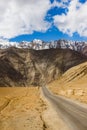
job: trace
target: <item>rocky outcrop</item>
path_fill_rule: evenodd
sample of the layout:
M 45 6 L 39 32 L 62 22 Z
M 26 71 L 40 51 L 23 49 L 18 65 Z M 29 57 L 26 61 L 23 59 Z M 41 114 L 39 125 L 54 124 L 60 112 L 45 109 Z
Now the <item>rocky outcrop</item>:
M 82 51 L 82 52 L 86 57 L 87 55 L 87 46 L 85 46 Z
M 81 54 L 77 52 L 67 49 L 56 49 L 38 50 L 39 51 L 35 50 L 24 49 L 22 48 L 20 49 L 13 47 L 3 50 L 0 50 L 0 85 L 1 87 L 6 86 L 11 86 L 9 87 L 16 86 L 23 86 L 36 85 L 34 86 L 45 84 L 52 81 L 57 78 L 68 69 L 80 63 L 87 61 L 87 58 Z

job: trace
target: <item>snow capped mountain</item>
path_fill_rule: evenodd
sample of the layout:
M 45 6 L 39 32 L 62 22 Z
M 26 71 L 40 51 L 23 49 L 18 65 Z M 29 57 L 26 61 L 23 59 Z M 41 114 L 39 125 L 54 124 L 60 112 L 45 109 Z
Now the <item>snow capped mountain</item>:
M 34 39 L 33 42 L 33 43 L 37 44 L 42 45 L 43 41 L 38 39 Z
M 21 43 L 15 42 L 10 42 L 6 40 L 0 40 L 0 48 L 3 49 L 10 47 L 25 48 L 33 49 L 38 50 L 46 49 L 55 48 L 61 48 L 66 49 L 66 48 L 77 51 L 82 52 L 84 51 L 85 52 L 84 50 L 87 50 L 87 49 L 84 48 L 87 48 L 87 42 L 74 41 L 62 40 L 58 40 L 49 42 L 45 42 L 41 40 L 37 39 L 34 39 L 34 40 L 30 42 L 25 41 L 19 42 Z
M 1 40 L 0 38 L 0 48 L 3 49 L 13 46 L 18 47 L 18 43 L 16 42 L 10 42 L 6 40 Z

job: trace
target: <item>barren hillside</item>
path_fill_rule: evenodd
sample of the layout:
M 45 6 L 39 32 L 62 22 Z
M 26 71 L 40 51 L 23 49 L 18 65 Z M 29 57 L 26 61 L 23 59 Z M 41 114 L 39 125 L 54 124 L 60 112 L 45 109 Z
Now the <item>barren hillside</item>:
M 12 86 L 28 86 L 32 84 L 33 85 L 41 85 L 44 83 L 48 83 L 54 80 L 59 78 L 61 74 L 63 74 L 65 71 L 74 66 L 84 62 L 87 61 L 87 58 L 83 55 L 77 52 L 67 49 L 56 49 L 40 50 L 36 51 L 36 50 L 23 49 L 19 49 L 14 47 L 11 47 L 11 48 L 0 50 L 0 86 L 7 86 L 11 87 Z
M 50 89 L 56 94 L 65 96 L 73 99 L 78 100 L 82 102 L 87 103 L 87 62 L 86 62 L 84 63 L 83 63 L 74 67 L 73 67 L 64 73 L 60 79 L 58 80 L 56 80 L 49 84 Z

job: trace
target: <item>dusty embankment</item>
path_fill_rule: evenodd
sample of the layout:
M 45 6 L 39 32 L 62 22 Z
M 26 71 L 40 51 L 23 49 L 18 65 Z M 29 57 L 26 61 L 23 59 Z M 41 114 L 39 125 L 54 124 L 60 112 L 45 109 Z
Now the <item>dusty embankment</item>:
M 46 108 L 46 106 L 40 97 L 40 93 L 37 87 L 35 88 L 33 87 L 25 88 L 21 87 L 23 88 L 0 88 L 0 130 L 45 130 L 45 124 L 42 118 L 42 114 L 43 112 Z
M 59 95 L 65 96 L 72 99 L 82 102 L 87 104 L 87 62 L 83 63 L 74 67 L 73 67 L 64 73 L 60 79 L 58 80 L 53 81 L 53 82 L 48 85 L 49 88 L 54 94 Z

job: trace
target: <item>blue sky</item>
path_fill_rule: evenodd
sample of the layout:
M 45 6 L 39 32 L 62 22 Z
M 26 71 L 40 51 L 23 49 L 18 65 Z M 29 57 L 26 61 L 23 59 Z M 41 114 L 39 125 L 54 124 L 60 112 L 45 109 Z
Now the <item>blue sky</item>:
M 14 2 L 13 4 L 11 0 L 8 1 L 7 7 L 6 5 L 7 10 L 11 10 L 7 12 L 5 9 L 5 5 L 4 4 L 5 0 L 0 0 L 4 3 L 2 5 L 0 1 L 0 3 L 3 10 L 6 11 L 3 15 L 5 14 L 6 19 L 3 19 L 3 17 L 0 17 L 0 20 L 2 20 L 0 27 L 1 32 L 0 37 L 4 39 L 4 38 L 9 40 L 10 41 L 15 41 L 19 42 L 24 41 L 31 41 L 34 39 L 40 39 L 45 41 L 49 41 L 61 39 L 74 40 L 83 41 L 87 41 L 87 1 L 85 0 L 42 0 L 42 4 L 40 0 L 37 1 L 39 2 L 35 3 L 35 0 L 34 0 L 31 2 L 30 2 L 27 0 L 20 0 L 20 2 L 16 1 L 18 0 L 13 0 Z M 0 10 L 0 14 L 2 12 L 1 8 Z M 31 9 L 30 11 L 29 9 L 29 8 Z M 31 11 L 32 9 L 34 10 L 32 11 Z M 21 10 L 20 8 L 21 5 Z M 11 8 L 10 6 L 11 4 Z M 39 8 L 38 6 L 39 4 Z
M 32 41 L 34 39 L 40 39 L 44 41 L 49 41 L 63 39 L 75 41 L 87 41 L 87 38 L 85 37 L 81 37 L 76 33 L 71 37 L 66 34 L 64 34 L 55 27 L 52 28 L 52 29 L 45 32 L 46 33 L 34 32 L 33 34 L 29 35 L 21 35 L 17 37 L 11 39 L 9 40 L 15 42 L 15 41 L 19 42 L 24 41 Z

